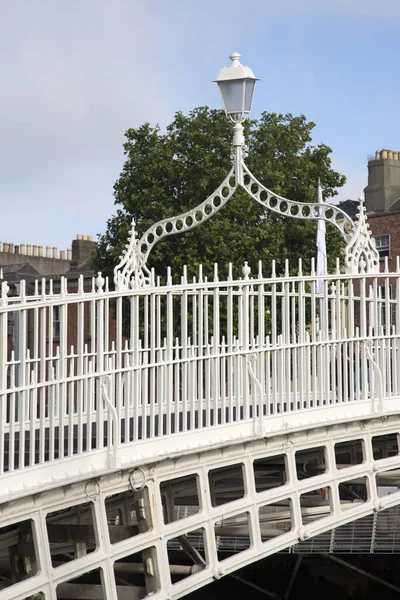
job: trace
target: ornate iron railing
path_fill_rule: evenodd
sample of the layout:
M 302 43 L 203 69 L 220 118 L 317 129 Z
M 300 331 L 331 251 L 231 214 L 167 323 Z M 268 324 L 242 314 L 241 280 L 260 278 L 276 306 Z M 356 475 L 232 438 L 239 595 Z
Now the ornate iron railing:
M 209 433 L 216 430 L 227 432 L 234 425 L 240 428 L 230 435 L 241 435 L 240 426 L 250 427 L 254 435 L 265 435 L 279 427 L 291 428 L 326 418 L 356 418 L 368 410 L 377 415 L 389 410 L 400 397 L 400 270 L 393 273 L 347 275 L 339 273 L 325 277 L 301 275 L 289 276 L 288 269 L 285 276 L 264 278 L 261 267 L 255 278 L 250 279 L 248 265 L 243 267 L 243 279 L 220 281 L 216 270 L 213 282 L 203 280 L 201 272 L 195 282 L 187 282 L 185 274 L 179 283 L 162 284 L 151 274 L 148 288 L 109 292 L 107 283 L 100 275 L 87 292 L 81 280 L 77 290 L 68 292 L 66 279 L 57 292 L 52 282 L 39 281 L 29 295 L 23 281 L 18 296 L 9 296 L 4 283 L 0 309 L 0 474 L 106 450 L 111 464 L 118 463 L 118 449 L 131 444 L 148 449 L 148 442 L 157 438 L 174 439 L 184 436 L 190 446 L 191 434 L 202 431 L 201 442 L 193 437 L 193 444 L 210 444 Z M 317 281 L 324 281 L 324 292 L 317 295 Z

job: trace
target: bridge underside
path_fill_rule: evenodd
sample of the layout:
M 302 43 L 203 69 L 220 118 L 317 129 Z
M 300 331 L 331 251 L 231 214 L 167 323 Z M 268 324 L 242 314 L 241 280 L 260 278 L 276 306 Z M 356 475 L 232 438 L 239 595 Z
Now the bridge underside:
M 395 508 L 400 501 L 400 465 L 399 446 L 400 418 L 394 416 L 312 429 L 240 444 L 228 445 L 209 451 L 156 462 L 26 496 L 0 506 L 0 592 L 2 600 L 24 600 L 28 598 L 101 599 L 107 600 L 141 598 L 150 593 L 157 598 L 179 598 L 210 582 L 271 554 L 284 550 L 301 553 L 314 551 L 340 552 L 340 535 L 323 533 L 372 514 L 368 552 L 397 552 L 396 532 L 390 521 L 390 511 L 380 514 L 383 509 Z M 376 535 L 386 527 L 387 531 L 384 544 Z

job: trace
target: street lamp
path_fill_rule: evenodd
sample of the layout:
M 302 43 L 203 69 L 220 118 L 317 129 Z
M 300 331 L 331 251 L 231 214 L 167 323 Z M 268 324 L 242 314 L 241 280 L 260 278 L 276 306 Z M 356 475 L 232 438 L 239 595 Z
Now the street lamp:
M 305 203 L 285 198 L 266 188 L 251 172 L 244 161 L 243 148 L 245 143 L 242 123 L 251 110 L 255 84 L 258 80 L 250 68 L 240 64 L 240 53 L 230 54 L 231 64 L 220 71 L 215 81 L 218 85 L 225 113 L 234 124 L 233 148 L 234 152 L 234 165 L 220 185 L 210 196 L 197 206 L 177 216 L 161 220 L 149 227 L 139 240 L 137 239 L 134 221 L 126 248 L 114 270 L 114 282 L 117 289 L 141 288 L 152 284 L 151 274 L 146 265 L 148 256 L 155 244 L 164 237 L 189 231 L 209 219 L 225 205 L 240 186 L 257 202 L 266 209 L 286 217 L 308 220 L 323 220 L 331 223 L 337 227 L 346 241 L 345 258 L 345 265 L 347 273 L 367 272 L 374 273 L 379 271 L 379 256 L 367 225 L 364 204 L 360 203 L 360 216 L 356 223 L 338 206 L 321 203 Z
M 241 55 L 233 52 L 230 56 L 231 62 L 230 66 L 221 69 L 215 81 L 218 85 L 225 112 L 235 123 L 242 122 L 247 114 L 251 111 L 252 102 L 255 84 L 259 79 L 255 77 L 253 71 L 248 67 L 241 65 L 240 61 Z
M 235 52 L 230 55 L 231 63 L 228 67 L 221 69 L 215 81 L 218 85 L 224 109 L 227 116 L 235 123 L 234 130 L 233 144 L 235 156 L 235 180 L 237 185 L 243 185 L 243 166 L 242 168 L 244 139 L 242 123 L 251 110 L 255 84 L 258 80 L 255 76 L 252 70 L 248 67 L 241 65 L 240 61 L 241 55 Z

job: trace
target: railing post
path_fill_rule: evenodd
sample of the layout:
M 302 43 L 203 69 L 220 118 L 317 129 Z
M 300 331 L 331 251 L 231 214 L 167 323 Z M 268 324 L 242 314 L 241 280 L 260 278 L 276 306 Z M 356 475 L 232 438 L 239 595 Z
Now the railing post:
M 2 281 L 1 285 L 0 318 L 0 475 L 4 472 L 5 436 L 7 394 L 7 368 L 6 364 L 8 356 L 8 349 L 7 345 L 8 335 L 8 313 L 1 308 L 1 304 L 5 304 L 6 302 L 8 287 L 6 283 Z
M 250 417 L 249 404 L 249 390 L 250 384 L 247 363 L 247 354 L 249 350 L 249 330 L 250 326 L 249 311 L 249 302 L 250 282 L 249 278 L 250 272 L 250 268 L 245 261 L 242 271 L 244 279 L 242 290 L 242 305 L 239 336 L 241 347 L 244 354 L 241 361 L 242 383 L 243 405 L 243 418 L 246 419 Z M 256 416 L 254 413 L 253 420 Z

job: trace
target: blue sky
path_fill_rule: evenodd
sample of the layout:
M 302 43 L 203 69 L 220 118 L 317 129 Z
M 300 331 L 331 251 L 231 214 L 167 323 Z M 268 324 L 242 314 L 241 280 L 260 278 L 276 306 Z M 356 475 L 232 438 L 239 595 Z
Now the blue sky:
M 125 130 L 147 121 L 165 126 L 179 109 L 186 112 L 198 105 L 221 106 L 214 79 L 232 51 L 241 52 L 243 61 L 262 79 L 257 86 L 252 115 L 257 117 L 262 110 L 303 114 L 316 123 L 314 142 L 328 144 L 333 150 L 333 166 L 347 176 L 348 182 L 338 198 L 356 198 L 367 182 L 367 158 L 379 148 L 400 150 L 399 79 L 398 71 L 400 0 L 386 0 L 384 4 L 369 0 L 229 0 L 59 0 L 2 0 L 0 6 L 0 197 L 2 212 L 0 240 L 15 243 L 33 243 L 67 248 L 78 233 L 95 235 L 105 230 L 107 218 L 114 212 L 113 185 L 123 166 L 122 144 Z

